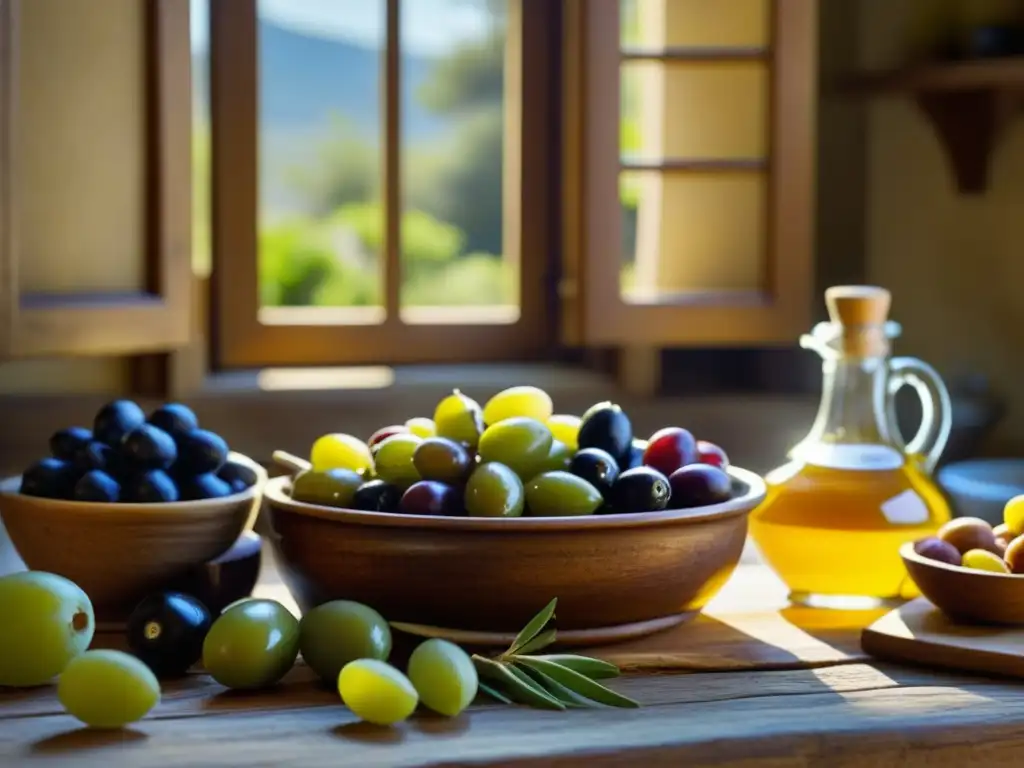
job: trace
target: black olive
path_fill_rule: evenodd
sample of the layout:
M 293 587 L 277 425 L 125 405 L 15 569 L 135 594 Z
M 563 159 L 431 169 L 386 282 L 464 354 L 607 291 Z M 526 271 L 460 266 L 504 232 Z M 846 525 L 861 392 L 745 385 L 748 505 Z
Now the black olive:
M 168 403 L 155 410 L 148 418 L 149 423 L 161 429 L 176 438 L 198 428 L 198 419 L 191 409 L 181 403 Z
M 249 467 L 239 463 L 229 461 L 217 472 L 217 476 L 230 485 L 233 493 L 239 493 L 254 485 L 257 480 L 256 472 Z
M 177 486 L 167 473 L 161 470 L 150 470 L 137 475 L 130 476 L 122 484 L 121 501 L 133 503 L 161 503 L 178 501 L 180 496 Z
M 230 484 L 220 478 L 216 474 L 208 473 L 200 475 L 181 478 L 178 482 L 182 500 L 198 500 L 220 498 L 230 495 L 234 492 Z
M 127 639 L 130 650 L 160 678 L 181 676 L 200 659 L 204 640 L 212 623 L 209 610 L 198 599 L 186 594 L 175 592 L 168 592 L 153 595 L 145 599 L 135 609 L 127 622 Z
M 73 463 L 78 470 L 83 473 L 93 470 L 102 470 L 115 477 L 119 476 L 124 468 L 123 462 L 117 450 L 105 443 L 93 441 L 81 448 L 74 457 Z
M 127 466 L 137 470 L 168 469 L 177 459 L 177 448 L 172 436 L 151 424 L 143 424 L 125 434 L 119 451 Z
M 619 406 L 607 401 L 593 406 L 582 416 L 578 437 L 578 448 L 599 448 L 605 451 L 621 464 L 628 462 L 633 436 L 631 422 Z
M 71 499 L 79 474 L 73 465 L 68 462 L 55 458 L 45 458 L 30 466 L 22 475 L 19 492 L 25 495 L 45 498 L 60 499 Z
M 145 422 L 145 415 L 141 408 L 135 402 L 128 400 L 116 400 L 102 407 L 94 419 L 93 431 L 94 439 L 98 440 L 112 446 L 119 446 L 125 434 Z
M 671 496 L 671 487 L 668 479 L 661 472 L 649 467 L 643 466 L 628 470 L 619 475 L 612 487 L 609 497 L 610 506 L 616 513 L 626 513 L 656 511 L 665 510 Z
M 619 467 L 615 459 L 607 452 L 598 448 L 586 448 L 578 451 L 571 460 L 569 467 L 571 473 L 585 480 L 595 487 L 606 499 L 613 485 L 619 474 Z
M 401 489 L 380 479 L 375 479 L 363 483 L 354 493 L 351 503 L 353 509 L 365 511 L 384 512 L 394 512 L 398 510 L 399 503 L 403 495 Z
M 174 470 L 180 477 L 188 474 L 197 475 L 216 472 L 225 464 L 228 454 L 228 447 L 226 442 L 218 435 L 207 430 L 197 429 L 178 437 L 178 460 Z
M 121 491 L 119 482 L 110 475 L 102 470 L 97 469 L 85 473 L 79 480 L 74 489 L 74 499 L 79 501 L 102 502 L 110 503 L 119 501 Z
M 73 461 L 81 450 L 90 444 L 93 438 L 91 430 L 81 427 L 71 427 L 57 432 L 52 435 L 49 441 L 50 450 L 53 457 L 66 461 Z

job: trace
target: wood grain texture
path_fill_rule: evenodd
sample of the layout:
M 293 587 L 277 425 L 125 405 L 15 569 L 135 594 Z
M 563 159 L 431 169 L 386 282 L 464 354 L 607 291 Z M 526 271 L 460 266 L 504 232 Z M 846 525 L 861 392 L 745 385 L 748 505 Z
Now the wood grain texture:
M 229 693 L 201 672 L 165 684 L 163 700 L 145 720 L 120 733 L 89 732 L 63 713 L 52 688 L 0 692 L 0 765 L 150 766 L 319 765 L 400 766 L 506 766 L 683 765 L 746 768 L 804 768 L 816 765 L 862 768 L 929 765 L 966 767 L 1015 763 L 1024 744 L 1024 689 L 996 680 L 861 662 L 856 641 L 872 615 L 790 609 L 736 612 L 729 606 L 778 605 L 780 598 L 774 578 L 758 566 L 744 566 L 711 607 L 716 617 L 646 641 L 649 653 L 671 652 L 694 662 L 690 673 L 627 674 L 608 685 L 642 702 L 640 710 L 592 709 L 555 713 L 479 702 L 452 721 L 422 713 L 392 730 L 358 724 L 332 691 L 319 686 L 301 661 L 275 689 L 248 694 Z M 272 559 L 267 558 L 258 595 L 287 598 Z M 609 659 L 642 652 L 639 646 L 604 650 Z M 123 648 L 120 635 L 98 635 L 97 645 Z
M 864 630 L 862 640 L 863 650 L 880 658 L 966 671 L 1024 678 L 1024 628 L 982 626 L 954 623 L 924 598 L 919 598 L 883 616 Z
M 910 576 L 922 594 L 951 617 L 966 623 L 986 623 L 1009 626 L 1024 627 L 1024 575 L 992 572 L 949 565 L 918 554 L 910 542 L 901 546 L 900 555 Z
M 552 599 L 558 597 L 557 621 L 562 630 L 598 630 L 663 618 L 702 608 L 725 584 L 738 562 L 745 543 L 747 515 L 763 496 L 763 483 L 757 475 L 732 467 L 736 496 L 730 501 L 702 509 L 581 517 L 502 519 L 424 517 L 340 510 L 292 501 L 286 490 L 288 478 L 276 478 L 267 485 L 265 498 L 285 581 L 304 610 L 330 599 L 352 599 L 372 605 L 392 620 L 462 630 L 515 633 Z
M 12 2 L 1 2 L 0 7 L 0 361 L 8 356 L 12 347 L 18 296 L 16 220 L 14 205 L 14 192 L 16 184 L 15 120 L 16 90 L 18 78 L 17 61 L 17 4 Z
M 459 718 L 448 721 L 422 714 L 392 730 L 359 725 L 333 695 L 300 678 L 300 671 L 276 691 L 239 697 L 189 680 L 172 688 L 154 715 L 127 731 L 111 734 L 88 732 L 40 702 L 6 702 L 0 721 L 0 760 L 28 764 L 73 759 L 76 765 L 162 766 L 299 764 L 312 766 L 336 764 L 341 754 L 349 764 L 402 766 L 487 764 L 592 765 L 596 759 L 606 764 L 770 766 L 785 765 L 922 765 L 938 759 L 940 765 L 991 765 L 993 759 L 1008 757 L 1022 745 L 1017 709 L 1024 703 L 1024 692 L 998 683 L 859 665 L 823 671 L 765 672 L 625 678 L 612 685 L 646 703 L 641 711 L 583 710 L 555 714 L 498 705 L 476 706 Z

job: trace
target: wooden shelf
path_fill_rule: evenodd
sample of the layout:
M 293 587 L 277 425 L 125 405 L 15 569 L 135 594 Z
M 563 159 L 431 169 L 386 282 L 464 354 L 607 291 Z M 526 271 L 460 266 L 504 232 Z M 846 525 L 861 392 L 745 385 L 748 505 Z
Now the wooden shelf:
M 960 193 L 977 194 L 987 190 L 991 157 L 1007 126 L 1024 105 L 1024 58 L 1009 59 L 923 65 L 895 71 L 870 73 L 856 77 L 845 85 L 844 91 L 866 97 L 887 96 L 905 94 L 913 98 L 932 124 L 941 142 Z

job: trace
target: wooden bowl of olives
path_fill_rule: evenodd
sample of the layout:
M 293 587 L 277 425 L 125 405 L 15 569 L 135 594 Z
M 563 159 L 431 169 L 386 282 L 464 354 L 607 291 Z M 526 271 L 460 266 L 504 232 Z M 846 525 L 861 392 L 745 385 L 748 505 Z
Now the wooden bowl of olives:
M 601 402 L 581 418 L 552 414 L 550 400 L 536 404 L 533 388 L 517 387 L 497 395 L 520 399 L 503 414 L 493 399 L 482 409 L 459 392 L 442 401 L 434 415 L 384 429 L 365 442 L 348 434 L 325 435 L 312 446 L 309 462 L 290 460 L 297 475 L 269 480 L 264 499 L 285 582 L 303 611 L 332 599 L 348 599 L 374 606 L 390 621 L 500 637 L 516 631 L 554 597 L 558 599 L 557 628 L 563 642 L 593 643 L 625 639 L 672 626 L 697 613 L 725 582 L 741 557 L 749 512 L 763 499 L 766 487 L 758 475 L 729 465 L 724 453 L 677 427 L 659 431 L 648 441 L 635 441 L 627 416 L 615 405 Z
M 1010 625 L 1024 625 L 1024 499 L 1023 495 L 1008 501 L 1004 510 L 1004 523 L 993 527 L 986 520 L 971 517 L 957 518 L 944 525 L 936 535 L 905 544 L 899 551 L 909 574 L 924 596 L 951 619 L 963 623 Z
M 50 455 L 35 463 L 21 475 L 0 481 L 0 517 L 18 554 L 29 569 L 55 573 L 75 582 L 88 594 L 101 621 L 114 621 L 125 617 L 140 599 L 188 576 L 194 569 L 225 554 L 254 523 L 267 477 L 266 469 L 242 454 L 231 452 L 222 438 L 201 428 L 188 408 L 174 403 L 162 407 L 147 416 L 134 402 L 119 400 L 105 406 L 96 416 L 92 428 L 75 427 L 57 432 L 50 440 Z

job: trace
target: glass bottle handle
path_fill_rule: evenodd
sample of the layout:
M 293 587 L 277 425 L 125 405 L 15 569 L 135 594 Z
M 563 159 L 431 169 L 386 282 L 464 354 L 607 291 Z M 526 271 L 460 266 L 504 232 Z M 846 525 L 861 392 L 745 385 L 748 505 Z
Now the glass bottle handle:
M 905 453 L 920 456 L 923 468 L 929 473 L 933 471 L 949 438 L 952 424 L 952 408 L 949 393 L 940 375 L 927 363 L 912 357 L 897 357 L 889 361 L 889 379 L 887 395 L 887 416 L 890 432 L 899 442 Z M 896 414 L 895 395 L 905 385 L 912 386 L 920 398 L 922 406 L 922 420 L 916 435 L 907 442 L 900 430 Z

